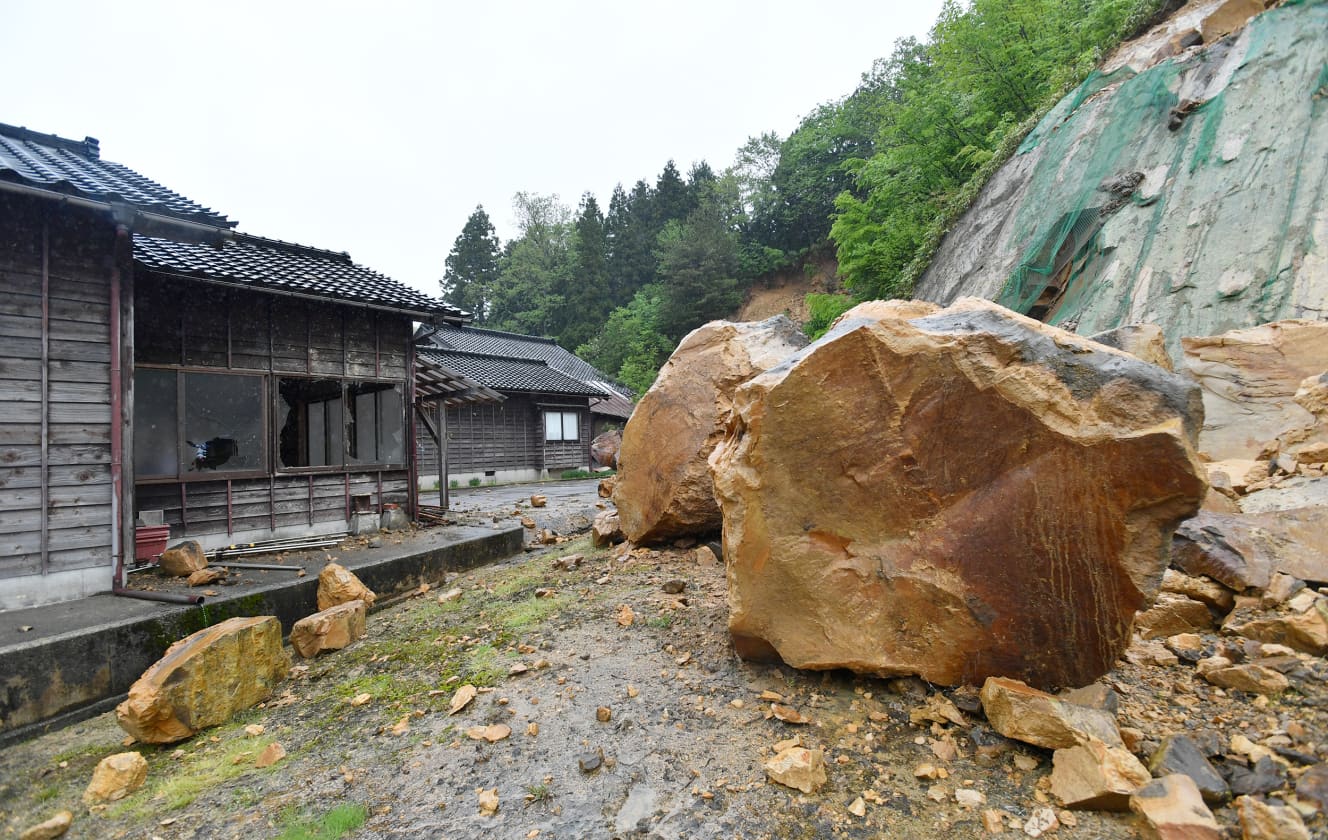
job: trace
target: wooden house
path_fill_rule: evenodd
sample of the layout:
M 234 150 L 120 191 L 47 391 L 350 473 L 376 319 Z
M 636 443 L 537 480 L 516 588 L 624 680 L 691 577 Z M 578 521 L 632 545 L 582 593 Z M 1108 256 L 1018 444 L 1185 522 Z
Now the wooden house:
M 417 432 L 421 481 L 427 488 L 444 475 L 446 482 L 460 485 L 517 481 L 554 477 L 566 470 L 586 470 L 592 466 L 589 447 L 594 436 L 612 426 L 622 427 L 633 408 L 630 399 L 603 374 L 552 340 L 452 323 L 422 329 L 417 336 L 419 357 L 503 396 L 502 401 L 449 406 L 438 424 L 447 441 L 444 460 L 440 463 L 438 448 L 423 424 Z
M 174 540 L 193 537 L 207 547 L 274 537 L 344 531 L 356 502 L 376 510 L 392 502 L 411 509 L 416 502 L 414 425 L 408 421 L 415 394 L 414 322 L 461 325 L 467 314 L 353 263 L 349 256 L 236 233 L 233 222 L 117 164 L 102 160 L 96 140 L 73 141 L 0 124 L 0 522 L 0 609 L 66 600 L 117 588 L 134 556 L 135 520 L 146 511 L 159 511 Z M 436 394 L 465 388 L 443 375 L 432 384 Z

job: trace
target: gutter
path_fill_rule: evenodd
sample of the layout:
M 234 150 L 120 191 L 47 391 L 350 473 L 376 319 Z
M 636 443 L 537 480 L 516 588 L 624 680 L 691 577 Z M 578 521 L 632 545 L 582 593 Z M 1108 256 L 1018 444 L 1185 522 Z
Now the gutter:
M 0 180 L 0 191 L 41 198 L 66 205 L 108 212 L 116 223 L 150 236 L 152 231 L 172 230 L 182 241 L 215 244 L 233 237 L 230 229 L 198 222 L 193 222 L 133 208 L 131 205 L 94 200 L 12 182 Z

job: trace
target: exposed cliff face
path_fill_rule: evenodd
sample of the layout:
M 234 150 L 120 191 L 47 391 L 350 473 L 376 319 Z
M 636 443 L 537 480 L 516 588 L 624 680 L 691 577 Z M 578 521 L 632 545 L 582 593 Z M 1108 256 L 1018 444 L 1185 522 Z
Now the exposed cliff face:
M 1019 311 L 1090 334 L 1141 320 L 1162 326 L 1172 356 L 1178 358 L 1180 337 L 1213 334 L 1282 318 L 1328 318 L 1328 1 L 1287 2 L 1264 13 L 1261 0 L 1209 0 L 1188 4 L 1163 25 L 1118 52 L 1101 70 L 1056 106 L 1026 139 L 1018 154 L 997 173 L 946 238 L 916 291 L 916 297 L 946 304 L 963 295 L 985 296 Z

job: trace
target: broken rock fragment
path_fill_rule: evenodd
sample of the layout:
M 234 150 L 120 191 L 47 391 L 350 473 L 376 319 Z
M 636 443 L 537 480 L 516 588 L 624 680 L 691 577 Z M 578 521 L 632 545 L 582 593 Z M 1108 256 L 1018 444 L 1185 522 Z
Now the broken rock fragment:
M 1110 746 L 1095 739 L 1090 739 L 1081 745 L 1057 750 L 1053 756 L 1053 771 L 1051 777 L 1051 791 L 1067 808 L 1099 810 L 1128 810 L 1130 796 L 1151 779 L 1149 772 L 1136 757 L 1122 746 Z
M 775 366 L 806 344 L 806 339 L 789 318 L 779 316 L 757 323 L 710 322 L 687 335 L 667 361 L 650 390 L 643 396 L 625 427 L 619 457 L 619 473 L 613 495 L 627 539 L 634 543 L 658 542 L 680 536 L 718 531 L 722 521 L 706 459 L 724 434 L 735 389 L 754 375 Z
M 167 575 L 179 577 L 186 577 L 207 567 L 208 562 L 201 546 L 197 541 L 187 540 L 169 548 L 160 555 L 159 564 L 162 571 Z
M 775 782 L 810 794 L 820 789 L 827 781 L 823 751 L 794 746 L 784 749 L 765 763 L 764 767 L 769 778 Z
M 1202 414 L 1197 389 L 1189 381 L 1126 354 L 1021 316 L 987 301 L 967 299 L 925 318 L 848 321 L 790 359 L 737 389 L 730 429 L 710 460 L 723 513 L 733 640 L 740 654 L 812 669 L 843 668 L 880 675 L 917 674 L 934 683 L 956 685 L 1004 674 L 1039 686 L 1085 685 L 1108 671 L 1129 642 L 1132 617 L 1158 590 L 1173 529 L 1198 509 L 1207 488 L 1193 442 Z
M 623 541 L 624 537 L 619 514 L 615 511 L 604 510 L 598 513 L 593 521 L 591 535 L 593 547 L 604 548 Z
M 109 756 L 101 760 L 96 767 L 91 780 L 83 795 L 83 803 L 90 805 L 122 799 L 144 785 L 149 765 L 139 752 L 125 752 Z
M 992 677 L 986 680 L 981 692 L 982 707 L 992 728 L 1005 737 L 1049 749 L 1063 749 L 1094 741 L 1117 747 L 1121 742 L 1115 718 L 1109 711 L 1073 704 L 1011 679 Z
M 290 644 L 302 658 L 312 658 L 325 651 L 340 650 L 366 634 L 366 604 L 360 600 L 353 600 L 329 608 L 301 619 L 294 624 L 289 635 Z
M 72 824 L 73 816 L 72 811 L 62 810 L 49 819 L 28 828 L 19 835 L 19 840 L 52 840 L 63 835 Z
M 1194 781 L 1188 775 L 1170 774 L 1147 783 L 1132 795 L 1128 807 L 1142 818 L 1145 836 L 1151 840 L 1221 840 L 1222 830 L 1206 805 Z
M 1309 840 L 1310 835 L 1300 815 L 1293 808 L 1268 804 L 1253 796 L 1241 796 L 1236 799 L 1235 803 L 1243 836 L 1247 840 Z
M 337 563 L 327 563 L 320 572 L 317 596 L 317 603 L 319 610 L 326 610 L 334 606 L 356 600 L 363 601 L 366 606 L 371 608 L 376 599 L 376 594 L 361 582 L 354 573 Z
M 236 713 L 268 698 L 289 672 L 289 660 L 281 644 L 281 624 L 274 615 L 248 618 L 236 617 L 197 632 L 171 645 L 162 658 L 148 668 L 129 690 L 128 698 L 115 709 L 120 727 L 139 740 L 149 743 L 171 743 L 187 738 L 199 730 L 225 722 Z
M 1201 448 L 1214 460 L 1257 459 L 1266 444 L 1288 430 L 1306 428 L 1314 423 L 1314 415 L 1294 399 L 1306 378 L 1323 374 L 1328 356 L 1328 321 L 1286 320 L 1211 336 L 1182 339 L 1185 367 L 1203 388 L 1204 420 Z

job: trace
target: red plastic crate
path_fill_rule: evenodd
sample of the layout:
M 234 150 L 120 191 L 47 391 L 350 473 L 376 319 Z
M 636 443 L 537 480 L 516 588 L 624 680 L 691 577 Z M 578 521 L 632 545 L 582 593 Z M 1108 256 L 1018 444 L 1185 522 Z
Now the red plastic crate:
M 170 534 L 170 525 L 160 526 L 138 526 L 135 530 L 135 561 L 155 561 L 166 548 Z

